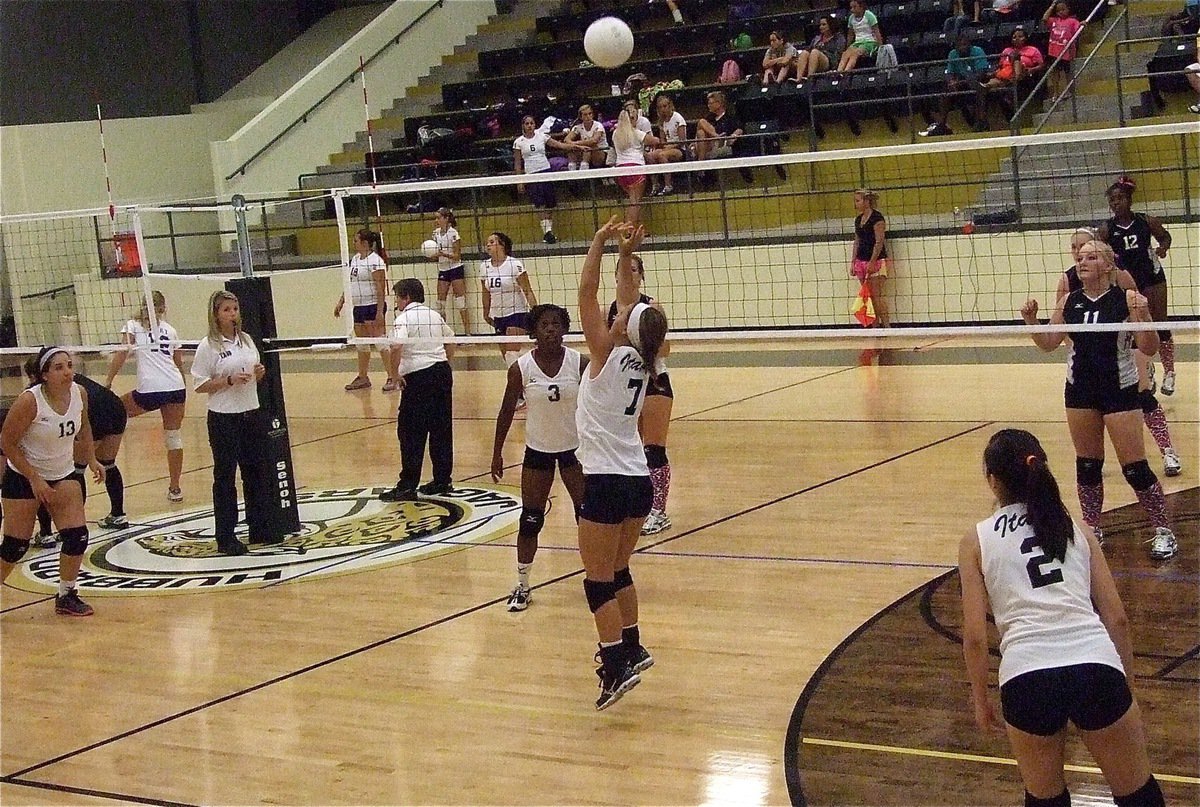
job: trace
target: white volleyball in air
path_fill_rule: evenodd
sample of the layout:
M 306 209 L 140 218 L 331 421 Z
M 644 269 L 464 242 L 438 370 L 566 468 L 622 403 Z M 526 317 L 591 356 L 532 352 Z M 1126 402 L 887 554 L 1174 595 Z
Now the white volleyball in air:
M 437 256 L 439 251 L 438 243 L 431 239 L 427 239 L 422 243 L 421 248 L 424 255 L 428 258 L 433 258 Z
M 631 56 L 634 45 L 633 33 L 627 23 L 616 17 L 606 16 L 595 21 L 588 27 L 584 37 L 584 47 L 588 57 L 595 65 L 604 68 L 615 68 L 625 63 Z

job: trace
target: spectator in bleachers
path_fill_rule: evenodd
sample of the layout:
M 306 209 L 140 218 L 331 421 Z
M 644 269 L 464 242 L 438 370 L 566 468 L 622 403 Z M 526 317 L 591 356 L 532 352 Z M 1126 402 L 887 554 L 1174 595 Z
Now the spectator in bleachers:
M 971 19 L 966 10 L 965 0 L 952 0 L 951 15 L 944 21 L 942 30 L 945 33 L 956 38 L 962 26 L 967 24 Z
M 1199 97 L 1200 95 L 1200 34 L 1196 39 L 1196 43 L 1195 61 L 1186 68 L 1186 77 L 1189 84 Z M 1189 110 L 1193 113 L 1200 114 L 1200 97 L 1197 102 L 1189 106 Z
M 974 0 L 974 23 L 991 22 L 1006 18 L 1017 19 L 1015 13 L 1019 8 L 1021 0 Z
M 1072 14 L 1069 4 L 1063 0 L 1058 0 L 1050 5 L 1043 16 L 1043 22 L 1047 25 L 1049 32 L 1048 55 L 1051 60 L 1061 57 L 1047 82 L 1050 93 L 1055 97 L 1061 95 L 1070 81 L 1072 70 L 1072 63 L 1077 51 L 1077 44 L 1070 41 L 1084 25 Z
M 995 90 L 1009 90 L 1035 77 L 1045 66 L 1044 59 L 1040 51 L 1028 41 L 1025 29 L 1019 26 L 1013 33 L 1010 47 L 1005 48 L 1000 55 L 997 69 L 983 78 L 979 88 L 978 119 L 975 127 L 978 132 L 987 129 L 987 118 L 986 99 L 989 92 Z
M 680 0 L 665 0 L 666 5 L 672 16 L 675 25 L 684 25 L 684 20 L 679 5 Z M 657 0 L 650 0 L 652 5 Z
M 839 22 L 826 14 L 819 19 L 817 33 L 810 42 L 807 49 L 799 52 L 797 59 L 796 75 L 798 80 L 821 72 L 825 72 L 838 65 L 842 55 L 846 49 L 846 36 L 841 32 Z
M 850 0 L 850 15 L 847 21 L 848 28 L 851 32 L 851 41 L 842 56 L 836 70 L 843 72 L 854 70 L 862 57 L 873 58 L 883 40 L 876 16 L 867 7 L 865 0 Z
M 781 84 L 787 79 L 789 71 L 795 74 L 798 53 L 795 47 L 783 37 L 781 32 L 774 30 L 769 33 L 769 46 L 765 51 L 762 63 L 762 84 L 766 86 L 772 83 Z
M 579 107 L 579 122 L 574 125 L 567 136 L 567 142 L 575 144 L 581 148 L 568 154 L 568 170 L 575 170 L 593 168 L 603 168 L 606 163 L 608 147 L 608 137 L 604 126 L 596 120 L 593 107 L 589 104 L 584 104 Z
M 735 115 L 728 110 L 725 92 L 713 91 L 707 94 L 706 100 L 709 113 L 697 122 L 697 141 L 695 145 L 696 158 L 700 160 L 727 158 L 733 156 L 733 150 L 737 140 L 743 133 L 742 125 Z
M 947 124 L 947 117 L 952 106 L 963 98 L 955 94 L 977 87 L 981 78 L 987 74 L 989 65 L 986 54 L 980 46 L 972 44 L 968 35 L 963 33 L 958 36 L 955 48 L 950 51 L 946 64 L 946 92 L 941 95 L 939 101 L 939 111 L 935 116 L 935 122 L 920 134 L 924 136 L 942 136 L 954 134 Z M 976 118 L 968 108 L 964 108 L 963 113 L 969 125 L 975 125 Z
M 551 172 L 547 148 L 568 152 L 580 152 L 584 148 L 578 144 L 565 143 L 537 130 L 538 124 L 532 116 L 526 115 L 522 120 L 522 135 L 515 139 L 513 146 L 515 173 L 529 175 Z M 557 240 L 553 232 L 552 210 L 557 206 L 554 183 L 529 183 L 528 190 L 531 202 L 540 211 L 539 217 L 544 243 L 554 244 Z M 522 183 L 517 186 L 519 192 L 526 192 L 526 185 Z
M 658 121 L 660 145 L 649 152 L 646 160 L 652 164 L 662 164 L 683 161 L 685 152 L 687 137 L 687 124 L 682 115 L 676 110 L 672 96 L 662 92 L 657 98 L 655 104 Z M 651 196 L 664 196 L 673 193 L 672 175 L 668 174 L 654 175 Z
M 1200 33 L 1200 0 L 1186 0 L 1184 8 L 1180 11 L 1170 16 L 1164 21 L 1161 31 L 1162 36 L 1188 36 Z
M 641 117 L 637 102 L 631 99 L 626 102 L 619 116 L 617 126 L 613 133 L 613 144 L 616 155 L 616 166 L 646 165 L 645 148 L 660 145 L 660 140 L 637 126 L 636 121 Z M 640 222 L 640 204 L 646 188 L 646 176 L 642 174 L 616 177 L 617 182 L 627 194 L 629 201 L 625 216 L 626 223 L 636 225 Z

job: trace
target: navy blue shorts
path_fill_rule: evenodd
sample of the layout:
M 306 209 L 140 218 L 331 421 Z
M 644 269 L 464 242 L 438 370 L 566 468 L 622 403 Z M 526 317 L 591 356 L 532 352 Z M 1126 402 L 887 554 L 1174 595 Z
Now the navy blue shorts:
M 506 334 L 508 328 L 516 328 L 527 333 L 526 327 L 527 313 L 523 312 L 494 319 L 494 326 L 497 334 L 502 335 Z
M 575 450 L 551 453 L 540 451 L 526 446 L 523 462 L 523 467 L 528 469 L 542 471 L 554 471 L 556 464 L 561 472 L 575 467 L 579 465 Z
M 660 396 L 668 398 L 673 400 L 674 396 L 673 391 L 668 373 L 664 372 L 658 375 L 657 379 L 651 380 L 646 389 L 646 397 Z
M 145 411 L 156 411 L 165 405 L 174 404 L 182 404 L 186 402 L 186 388 L 177 390 L 150 392 L 141 392 L 136 390 L 132 392 L 131 396 L 135 404 Z
M 596 523 L 607 524 L 619 524 L 630 518 L 644 519 L 648 516 L 653 504 L 653 487 L 649 476 L 630 476 L 607 474 L 585 475 L 584 493 L 580 509 L 580 518 Z
M 551 209 L 556 208 L 556 191 L 554 183 L 527 183 L 526 190 L 530 199 L 536 208 Z M 534 172 L 534 175 L 550 173 L 550 168 L 539 172 Z
M 128 418 L 124 403 L 115 395 L 89 394 L 88 409 L 88 417 L 92 432 L 93 439 L 97 441 L 109 436 L 123 434 L 126 429 Z
M 1135 410 L 1141 410 L 1137 383 L 1123 388 L 1102 387 L 1068 383 L 1065 386 L 1064 397 L 1065 407 L 1069 409 L 1086 409 L 1098 411 L 1103 415 Z
M 461 264 L 446 270 L 438 272 L 438 281 L 448 283 L 465 280 L 465 266 Z
M 1106 728 L 1124 716 L 1133 702 L 1126 678 L 1120 670 L 1104 664 L 1090 663 L 1030 671 L 1009 680 L 1000 689 L 1003 717 L 1008 724 L 1022 731 L 1039 736 L 1051 736 L 1064 728 L 1069 720 L 1081 730 L 1094 731 Z
M 21 500 L 31 500 L 36 498 L 33 492 L 29 479 L 10 467 L 5 467 L 4 472 L 4 478 L 0 486 L 0 496 L 6 499 Z M 74 481 L 79 483 L 82 491 L 84 484 L 84 478 L 82 473 L 73 470 L 70 474 L 58 479 L 46 481 L 52 488 L 65 481 Z
M 353 306 L 353 319 L 354 323 L 359 324 L 376 320 L 377 308 L 377 304 Z M 387 306 L 385 302 L 382 309 L 386 315 Z

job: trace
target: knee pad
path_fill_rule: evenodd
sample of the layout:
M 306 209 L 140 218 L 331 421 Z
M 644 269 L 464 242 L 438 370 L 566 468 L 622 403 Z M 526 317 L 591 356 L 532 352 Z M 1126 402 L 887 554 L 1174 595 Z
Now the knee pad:
M 165 445 L 168 450 L 179 450 L 183 449 L 183 440 L 181 430 L 164 430 L 164 441 Z
M 658 468 L 665 467 L 669 462 L 665 446 L 657 445 L 645 445 L 644 451 L 650 471 Z
M 89 534 L 87 526 L 80 526 L 62 529 L 60 535 L 62 543 L 62 554 L 69 556 L 82 556 L 88 545 Z
M 14 564 L 20 561 L 30 547 L 30 539 L 21 540 L 9 535 L 4 535 L 2 541 L 0 541 L 0 559 L 5 562 Z
M 117 463 L 115 459 L 104 461 L 99 461 L 99 464 L 104 468 L 106 472 L 111 471 L 117 467 Z
M 543 510 L 533 508 L 523 507 L 521 513 L 519 525 L 519 536 L 536 538 L 542 529 L 544 525 L 545 514 Z
M 614 583 L 615 591 L 618 592 L 633 585 L 634 582 L 629 568 L 625 567 L 616 571 L 614 575 Z
M 1158 334 L 1161 342 L 1173 342 L 1172 331 L 1163 330 L 1158 332 Z
M 1056 796 L 1049 798 L 1038 798 L 1033 796 L 1027 791 L 1025 791 L 1025 807 L 1070 807 L 1071 803 L 1070 794 L 1068 789 L 1064 788 L 1063 792 Z
M 88 467 L 86 463 L 81 464 L 77 462 L 74 465 L 74 473 L 80 474 L 86 471 Z
M 1122 466 L 1122 473 L 1134 491 L 1144 491 L 1158 482 L 1157 478 L 1146 460 L 1142 460 Z
M 1150 414 L 1158 408 L 1159 404 L 1154 394 L 1149 389 L 1138 392 L 1139 402 L 1142 410 L 1144 414 Z
M 455 296 L 454 301 L 454 305 L 457 310 L 462 311 L 467 309 L 467 300 L 465 296 Z
M 1081 457 L 1076 457 L 1076 464 L 1077 482 L 1082 485 L 1097 485 L 1102 483 L 1102 471 L 1104 460 L 1100 459 Z
M 596 581 L 585 578 L 583 585 L 590 610 L 593 614 L 606 604 L 616 598 L 614 581 Z
M 1145 784 L 1140 788 L 1132 793 L 1122 796 L 1114 796 L 1114 801 L 1118 807 L 1161 807 L 1164 803 L 1164 797 L 1155 777 L 1151 775 Z

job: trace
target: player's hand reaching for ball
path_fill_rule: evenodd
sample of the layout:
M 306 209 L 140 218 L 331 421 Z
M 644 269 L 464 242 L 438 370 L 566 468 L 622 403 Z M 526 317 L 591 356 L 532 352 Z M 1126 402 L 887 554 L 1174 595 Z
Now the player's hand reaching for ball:
M 612 215 L 610 219 L 597 230 L 595 238 L 604 242 L 620 234 L 625 225 L 617 215 Z
M 644 238 L 646 233 L 644 225 L 639 223 L 637 226 L 626 224 L 621 231 L 619 248 L 622 255 L 630 255 L 639 248 Z

